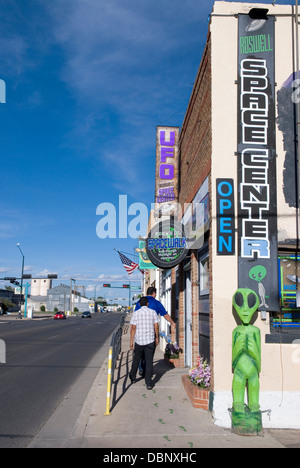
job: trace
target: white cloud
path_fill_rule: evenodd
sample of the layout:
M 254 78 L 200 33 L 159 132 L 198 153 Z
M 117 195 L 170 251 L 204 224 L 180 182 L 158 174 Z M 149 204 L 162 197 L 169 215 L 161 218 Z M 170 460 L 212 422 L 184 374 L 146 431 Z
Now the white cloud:
M 28 67 L 30 62 L 28 58 L 28 46 L 25 39 L 20 36 L 16 35 L 13 37 L 5 37 L 1 36 L 1 44 L 0 57 L 2 64 L 2 74 L 5 69 L 5 77 L 12 75 L 15 77 L 21 75 Z
M 30 211 L 29 209 L 23 210 L 8 208 L 2 202 L 0 205 L 1 217 L 2 219 L 0 225 L 0 238 L 3 239 L 17 238 L 19 236 L 23 236 L 29 232 L 29 233 L 33 230 L 40 227 L 48 227 L 54 224 L 55 220 L 49 217 L 43 213 L 39 214 L 35 211 Z
M 17 230 L 17 225 L 12 224 L 8 223 L 0 223 L 0 238 L 5 239 L 11 238 L 15 236 L 18 229 Z
M 9 273 L 7 272 L 13 271 L 7 267 L 0 267 L 0 273 Z
M 112 275 L 100 274 L 97 278 L 97 279 L 104 280 L 124 280 L 124 276 L 122 275 Z
M 51 21 L 53 40 L 61 48 L 64 58 L 60 74 L 77 103 L 77 114 L 73 112 L 74 121 L 70 133 L 66 135 L 65 144 L 77 149 L 85 157 L 94 156 L 94 162 L 102 176 L 108 174 L 107 180 L 111 180 L 112 186 L 136 198 L 141 194 L 150 192 L 154 177 L 154 172 L 146 179 L 145 184 L 128 184 L 129 180 L 138 180 L 142 168 L 149 167 L 155 157 L 155 127 L 175 112 L 176 118 L 174 125 L 181 124 L 184 114 L 176 114 L 176 110 L 188 101 L 190 89 L 184 89 L 186 79 L 190 83 L 190 70 L 186 66 L 186 61 L 190 62 L 189 55 L 194 56 L 195 35 L 190 34 L 190 27 L 199 28 L 201 22 L 207 23 L 207 15 L 202 15 L 203 5 L 212 4 L 212 0 L 204 0 L 197 6 L 193 0 L 167 2 L 151 0 L 109 0 L 57 0 L 46 5 Z M 199 46 L 199 63 L 201 56 L 201 50 Z
M 47 274 L 51 274 L 51 272 L 49 270 L 45 269 L 41 271 L 36 275 L 39 277 L 43 277 L 49 275 Z

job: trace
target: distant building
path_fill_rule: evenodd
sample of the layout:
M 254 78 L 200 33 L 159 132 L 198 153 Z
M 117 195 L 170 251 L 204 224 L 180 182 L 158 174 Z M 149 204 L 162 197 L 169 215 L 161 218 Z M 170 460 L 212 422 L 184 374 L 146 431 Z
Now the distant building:
M 56 309 L 64 311 L 69 310 L 70 310 L 70 286 L 69 286 L 61 284 L 60 285 L 50 289 L 47 292 L 47 310 L 51 310 L 52 311 Z
M 50 289 L 47 292 L 47 310 L 52 311 L 56 308 L 57 309 L 63 311 L 70 311 L 71 308 L 70 303 L 70 286 L 65 285 L 61 283 L 60 285 Z M 72 293 L 72 311 L 75 307 L 81 312 L 89 309 L 89 305 L 90 301 L 86 298 L 79 295 L 79 293 Z
M 52 288 L 52 280 L 47 278 L 33 278 L 31 281 L 31 297 L 40 296 L 47 297 L 47 291 Z
M 52 280 L 47 278 L 31 278 L 31 293 L 28 299 L 28 306 L 33 308 L 35 310 L 39 310 L 43 305 L 47 310 L 47 294 L 48 290 L 52 288 Z

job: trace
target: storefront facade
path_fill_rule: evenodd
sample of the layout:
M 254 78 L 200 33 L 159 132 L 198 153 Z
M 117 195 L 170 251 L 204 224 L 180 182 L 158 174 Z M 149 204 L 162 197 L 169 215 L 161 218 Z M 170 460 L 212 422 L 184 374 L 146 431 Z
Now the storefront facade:
M 168 297 L 173 317 L 177 316 L 177 340 L 184 352 L 181 356 L 181 366 L 195 366 L 199 354 L 208 360 L 212 369 L 212 412 L 217 425 L 229 428 L 231 424 L 229 408 L 232 404 L 232 331 L 237 325 L 232 306 L 232 298 L 237 288 L 250 288 L 258 294 L 261 303 L 254 323 L 261 330 L 262 368 L 260 376 L 260 399 L 264 427 L 300 428 L 300 322 L 298 284 L 299 237 L 297 179 L 298 175 L 295 116 L 297 112 L 296 75 L 295 12 L 293 6 L 216 2 L 211 17 L 206 45 L 179 137 L 180 162 L 179 166 L 178 203 L 185 208 L 181 220 L 184 225 L 191 226 L 196 238 L 184 260 L 166 276 L 169 280 Z

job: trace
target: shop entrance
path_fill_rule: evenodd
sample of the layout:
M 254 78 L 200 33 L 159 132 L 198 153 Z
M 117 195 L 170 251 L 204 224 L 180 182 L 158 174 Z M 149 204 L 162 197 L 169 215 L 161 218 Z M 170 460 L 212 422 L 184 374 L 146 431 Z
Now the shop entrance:
M 192 299 L 191 276 L 191 270 L 185 270 L 185 365 L 192 368 Z

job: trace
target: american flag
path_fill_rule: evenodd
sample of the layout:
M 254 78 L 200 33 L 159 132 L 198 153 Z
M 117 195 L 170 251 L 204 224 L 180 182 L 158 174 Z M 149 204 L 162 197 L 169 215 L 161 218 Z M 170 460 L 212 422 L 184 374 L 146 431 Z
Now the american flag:
M 132 274 L 139 266 L 138 264 L 134 262 L 129 259 L 124 255 L 118 251 L 121 261 L 124 267 L 128 274 Z

